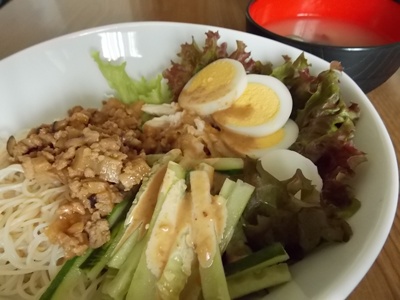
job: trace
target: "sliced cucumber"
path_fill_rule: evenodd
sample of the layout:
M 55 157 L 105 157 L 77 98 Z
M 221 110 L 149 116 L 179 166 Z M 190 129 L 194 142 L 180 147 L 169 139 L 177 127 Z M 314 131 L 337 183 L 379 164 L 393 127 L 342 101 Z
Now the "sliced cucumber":
M 257 268 L 270 266 L 275 264 L 287 261 L 289 257 L 284 248 L 280 243 L 275 243 L 271 245 L 247 256 L 239 260 L 232 263 L 228 264 L 224 266 L 226 276 L 230 276 L 236 273 L 241 272 L 246 270 L 251 271 Z
M 222 157 L 220 158 L 207 158 L 202 160 L 202 162 L 206 163 L 212 166 L 215 170 L 220 171 L 228 171 L 239 170 L 243 169 L 244 165 L 244 162 L 242 158 L 228 158 Z
M 126 300 L 137 299 L 154 299 L 156 294 L 156 285 L 157 279 L 147 265 L 146 258 L 146 248 L 153 237 L 153 229 L 158 220 L 160 214 L 162 214 L 166 211 L 168 211 L 168 205 L 164 206 L 164 203 L 171 203 L 183 198 L 186 189 L 185 180 L 186 170 L 177 163 L 170 161 L 159 193 L 159 197 L 148 230 L 144 239 L 143 240 L 143 247 L 139 263 L 131 281 L 128 292 L 126 296 Z
M 168 161 L 168 166 L 163 179 L 161 186 L 158 191 L 156 205 L 146 232 L 144 237 L 137 243 L 136 243 L 131 251 L 127 251 L 129 254 L 125 262 L 121 267 L 119 271 L 114 278 L 103 282 L 101 288 L 103 293 L 115 299 L 120 299 L 124 297 L 130 289 L 130 284 L 133 280 L 134 275 L 136 275 L 137 269 L 142 270 L 144 269 L 143 264 L 146 266 L 145 262 L 140 262 L 142 256 L 157 218 L 170 189 L 181 179 L 185 178 L 185 170 L 178 164 L 172 161 Z M 129 299 L 129 294 L 126 298 Z
M 62 267 L 55 277 L 51 282 L 49 286 L 39 299 L 42 300 L 60 300 L 65 299 L 65 293 L 69 294 L 68 293 L 70 289 L 74 288 L 77 282 L 81 279 L 82 273 L 81 269 L 79 268 L 84 261 L 88 258 L 93 251 L 91 248 L 85 254 L 79 257 L 75 257 L 67 261 Z
M 219 193 L 219 195 L 225 198 L 226 199 L 228 199 L 232 193 L 236 185 L 236 183 L 232 180 L 228 178 L 226 178 L 223 184 Z
M 107 265 L 109 268 L 120 269 L 123 264 L 126 260 L 134 246 L 139 240 L 139 230 L 136 230 L 123 244 L 118 251 L 112 253 L 112 258 L 108 261 Z
M 264 266 L 260 265 L 258 268 L 250 270 L 244 270 L 227 277 L 227 281 L 229 293 L 231 298 L 233 299 L 241 297 L 263 289 L 269 288 L 286 282 L 290 281 L 291 275 L 287 263 L 281 263 L 276 265 L 268 266 Z
M 110 241 L 105 244 L 101 248 L 95 249 L 92 254 L 80 267 L 81 269 L 85 270 L 86 275 L 89 280 L 94 280 L 101 272 L 103 270 L 110 259 L 111 255 L 123 233 L 123 222 L 119 222 L 112 231 Z
M 222 238 L 220 244 L 221 253 L 224 252 L 233 234 L 233 232 L 251 196 L 254 191 L 255 187 L 241 180 L 237 180 L 233 189 L 227 199 L 227 217 L 226 224 Z

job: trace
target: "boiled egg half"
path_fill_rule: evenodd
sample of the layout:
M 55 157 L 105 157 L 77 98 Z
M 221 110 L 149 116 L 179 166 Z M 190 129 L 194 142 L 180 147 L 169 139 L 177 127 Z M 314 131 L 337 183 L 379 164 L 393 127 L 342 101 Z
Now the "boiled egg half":
M 284 126 L 272 134 L 261 137 L 255 137 L 233 133 L 229 131 L 223 130 L 220 135 L 221 139 L 233 150 L 238 153 L 253 158 L 259 158 L 263 156 L 268 152 L 275 149 L 287 149 L 296 141 L 299 131 L 297 124 L 289 118 Z
M 285 84 L 273 76 L 254 74 L 247 75 L 243 65 L 236 60 L 225 58 L 215 61 L 204 68 L 193 77 L 184 87 L 178 99 L 178 103 L 182 108 L 193 111 L 199 115 L 210 117 L 221 130 L 220 136 L 226 145 L 239 154 L 259 158 L 272 149 L 284 149 L 290 147 L 297 138 L 299 130 L 295 122 L 289 119 L 293 105 L 291 94 Z
M 279 80 L 275 77 L 264 75 L 251 74 L 247 76 L 247 87 L 241 96 L 237 98 L 229 108 L 215 113 L 212 116 L 216 123 L 223 128 L 234 133 L 240 134 L 253 137 L 262 137 L 274 133 L 285 125 L 291 113 L 293 104 L 291 95 L 287 87 Z
M 227 109 L 240 97 L 247 87 L 247 77 L 246 72 L 243 66 L 239 61 L 233 59 L 225 58 L 214 61 L 205 67 L 190 79 L 184 87 L 178 98 L 178 102 L 181 107 L 195 112 L 201 116 L 210 115 L 218 111 Z

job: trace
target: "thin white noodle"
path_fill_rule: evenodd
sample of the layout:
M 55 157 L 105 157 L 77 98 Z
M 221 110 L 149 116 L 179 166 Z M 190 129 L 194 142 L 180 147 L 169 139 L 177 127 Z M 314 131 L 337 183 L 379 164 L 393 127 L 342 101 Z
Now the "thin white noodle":
M 0 191 L 1 192 L 13 190 L 18 190 L 16 189 L 20 188 L 20 183 L 15 183 L 17 184 L 6 184 L 1 186 Z
M 7 165 L 5 152 L 0 150 L 0 299 L 14 300 L 37 300 L 46 289 L 61 267 L 56 264 L 63 258 L 63 250 L 58 246 L 50 243 L 44 231 L 51 221 L 60 205 L 65 200 L 66 186 L 57 186 L 51 183 L 39 183 L 32 180 L 27 180 L 24 176 L 24 170 L 20 164 Z M 72 299 L 93 299 L 104 276 L 102 276 L 91 282 L 80 281 L 79 286 L 71 290 Z
M 57 209 L 64 198 L 65 187 L 53 186 L 49 184 L 41 184 L 24 179 L 22 165 L 11 165 L 0 170 L 0 299 L 37 299 L 40 295 L 45 290 L 60 268 L 56 262 L 64 256 L 61 248 L 50 243 L 44 234 L 44 230 L 51 221 Z

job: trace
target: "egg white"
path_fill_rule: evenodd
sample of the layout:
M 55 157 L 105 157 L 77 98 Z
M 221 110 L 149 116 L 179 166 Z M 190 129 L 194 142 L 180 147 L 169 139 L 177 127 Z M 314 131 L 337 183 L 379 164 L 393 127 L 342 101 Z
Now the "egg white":
M 256 138 L 243 135 L 231 134 L 224 132 L 220 135 L 225 144 L 236 152 L 243 155 L 248 156 L 252 158 L 259 158 L 265 155 L 270 151 L 278 149 L 286 149 L 290 147 L 296 140 L 299 133 L 299 129 L 296 123 L 289 118 L 285 125 L 281 128 L 283 132 L 283 136 L 282 139 L 275 143 L 273 138 L 271 138 L 274 133 L 270 135 L 263 137 L 258 137 Z M 270 145 L 261 146 L 259 142 L 261 139 L 268 139 L 267 142 Z M 257 143 L 258 146 L 254 147 Z
M 261 157 L 267 153 L 272 150 L 279 149 L 286 149 L 290 147 L 296 140 L 298 136 L 299 132 L 299 129 L 297 125 L 293 120 L 289 119 L 286 123 L 282 128 L 284 132 L 284 136 L 282 140 L 278 143 L 272 146 L 264 148 L 258 149 L 252 149 L 247 153 L 246 153 L 248 156 L 257 158 Z
M 210 115 L 215 112 L 226 109 L 231 106 L 234 101 L 243 93 L 247 85 L 247 79 L 246 72 L 242 64 L 236 60 L 226 58 L 219 59 L 208 65 L 191 78 L 184 87 L 178 98 L 178 102 L 181 107 L 192 111 L 202 116 Z
M 286 180 L 290 178 L 295 174 L 297 169 L 300 169 L 305 177 L 310 180 L 315 187 L 317 191 L 321 191 L 323 184 L 322 180 L 319 174 L 316 165 L 312 161 L 298 153 L 294 151 L 286 149 L 278 149 L 267 152 L 264 156 L 263 155 L 260 159 L 263 169 L 279 180 L 281 181 Z
M 274 77 L 265 75 L 251 74 L 247 76 L 247 82 L 260 84 L 265 86 L 272 90 L 271 93 L 266 94 L 256 93 L 246 93 L 246 90 L 242 96 L 242 97 L 246 97 L 246 105 L 254 105 L 248 114 L 245 113 L 246 108 L 238 105 L 239 101 L 234 102 L 231 107 L 223 111 L 217 113 L 213 115 L 215 122 L 221 127 L 235 133 L 255 137 L 262 137 L 273 133 L 282 128 L 289 118 L 293 105 L 292 97 L 288 89 L 281 81 Z M 279 105 L 278 109 L 271 118 L 269 118 L 260 124 L 256 124 L 260 120 L 254 115 L 259 114 L 257 106 L 271 100 L 278 101 Z M 271 97 L 275 99 L 270 99 L 272 94 L 275 94 Z

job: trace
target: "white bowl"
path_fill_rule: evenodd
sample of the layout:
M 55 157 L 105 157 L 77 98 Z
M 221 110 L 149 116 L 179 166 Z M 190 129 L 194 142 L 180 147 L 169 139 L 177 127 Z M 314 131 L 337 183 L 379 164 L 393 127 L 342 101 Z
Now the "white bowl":
M 155 75 L 170 65 L 170 59 L 177 60 L 176 54 L 180 49 L 182 43 L 191 41 L 192 36 L 199 42 L 204 41 L 206 30 L 220 31 L 221 39 L 234 48 L 236 40 L 243 40 L 247 45 L 254 59 L 267 60 L 277 65 L 283 63 L 281 55 L 286 54 L 295 59 L 302 51 L 275 41 L 245 33 L 211 26 L 175 23 L 149 22 L 119 24 L 82 31 L 51 40 L 29 48 L 0 61 L 0 138 L 6 138 L 20 129 L 34 126 L 64 115 L 69 107 L 79 104 L 85 106 L 99 106 L 100 102 L 110 90 L 90 55 L 90 50 L 95 49 L 101 50 L 104 56 L 115 59 L 122 58 L 128 62 L 127 70 L 134 77 Z M 293 281 L 273 290 L 265 299 L 345 299 L 366 273 L 378 255 L 388 235 L 395 215 L 399 183 L 395 153 L 388 134 L 380 117 L 363 92 L 347 75 L 343 74 L 341 78 L 342 92 L 346 100 L 359 103 L 362 115 L 357 127 L 355 142 L 357 147 L 367 153 L 369 161 L 358 188 L 357 198 L 362 201 L 362 207 L 349 221 L 354 231 L 354 235 L 348 243 L 326 247 L 314 253 L 292 267 Z M 306 54 L 307 59 L 312 63 L 312 72 L 316 73 L 329 68 L 329 64 L 315 56 Z

